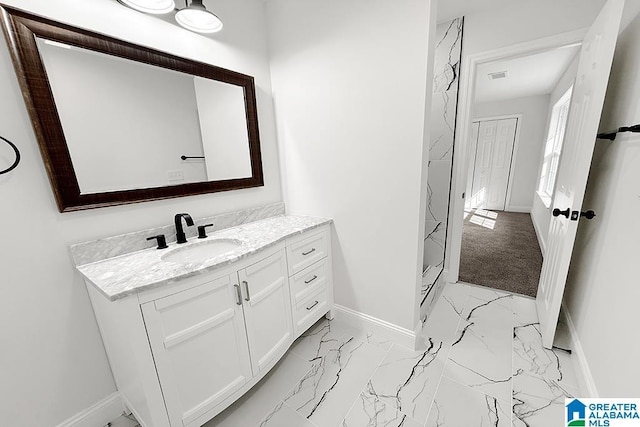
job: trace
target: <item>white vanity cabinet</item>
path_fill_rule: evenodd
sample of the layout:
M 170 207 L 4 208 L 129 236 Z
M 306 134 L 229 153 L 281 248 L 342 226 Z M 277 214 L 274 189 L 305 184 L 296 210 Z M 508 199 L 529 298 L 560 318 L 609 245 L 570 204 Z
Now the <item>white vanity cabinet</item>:
M 236 305 L 237 277 L 226 275 L 210 282 L 142 305 L 142 310 L 157 371 L 171 425 L 187 425 L 218 405 L 248 382 L 253 377 L 242 304 Z
M 329 226 L 323 226 L 295 236 L 227 266 L 111 302 L 89 283 L 88 288 L 117 386 L 127 406 L 145 427 L 199 427 L 231 404 L 265 375 L 283 355 L 298 336 L 332 308 L 333 300 Z
M 216 278 L 205 284 L 162 298 L 142 304 L 142 310 L 158 374 L 171 424 L 187 426 L 220 404 L 287 350 L 293 340 L 292 321 L 285 252 L 281 249 L 271 255 L 235 273 Z

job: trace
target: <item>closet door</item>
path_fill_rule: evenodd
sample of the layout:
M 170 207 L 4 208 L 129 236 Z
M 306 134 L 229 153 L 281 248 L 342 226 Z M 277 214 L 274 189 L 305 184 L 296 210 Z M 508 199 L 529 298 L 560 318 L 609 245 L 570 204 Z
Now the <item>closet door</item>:
M 491 170 L 487 203 L 487 209 L 498 210 L 505 210 L 508 185 L 511 168 L 513 150 L 517 123 L 517 119 L 512 119 L 498 120 L 497 122 L 491 162 Z
M 492 154 L 497 126 L 497 121 L 482 121 L 479 125 L 473 176 L 472 195 L 472 207 L 477 208 L 486 209 L 491 174 Z
M 494 210 L 505 210 L 507 192 L 511 167 L 517 121 L 516 117 L 500 120 L 484 121 L 480 122 L 479 126 L 473 177 L 472 198 L 473 207 Z

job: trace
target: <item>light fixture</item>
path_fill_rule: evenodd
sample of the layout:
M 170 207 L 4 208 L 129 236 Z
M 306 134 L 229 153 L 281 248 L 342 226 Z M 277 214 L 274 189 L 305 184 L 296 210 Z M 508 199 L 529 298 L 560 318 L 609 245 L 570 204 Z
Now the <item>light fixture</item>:
M 208 11 L 203 4 L 203 0 L 192 0 L 189 6 L 176 12 L 175 18 L 178 24 L 187 29 L 195 32 L 204 33 L 214 33 L 220 31 L 223 27 L 221 20 L 214 14 Z
M 175 9 L 175 4 L 174 0 L 117 0 L 122 4 L 139 11 L 151 14 L 163 14 L 171 12 Z
M 214 33 L 220 31 L 223 27 L 221 20 L 214 14 L 206 9 L 203 4 L 203 0 L 192 0 L 189 6 L 189 0 L 185 0 L 186 7 L 177 11 L 175 18 L 179 25 L 191 31 L 202 33 Z M 172 12 L 176 9 L 174 0 L 116 0 L 120 3 L 126 6 L 139 11 L 151 14 L 164 14 Z

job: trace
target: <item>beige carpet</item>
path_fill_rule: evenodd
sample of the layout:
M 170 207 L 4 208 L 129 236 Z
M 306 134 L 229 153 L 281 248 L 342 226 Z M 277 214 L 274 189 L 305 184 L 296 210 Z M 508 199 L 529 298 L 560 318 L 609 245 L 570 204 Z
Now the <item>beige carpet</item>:
M 529 214 L 497 211 L 473 210 L 467 213 L 464 221 L 460 271 L 460 281 L 489 287 L 535 297 L 537 290 L 542 263 L 542 257 L 533 225 Z

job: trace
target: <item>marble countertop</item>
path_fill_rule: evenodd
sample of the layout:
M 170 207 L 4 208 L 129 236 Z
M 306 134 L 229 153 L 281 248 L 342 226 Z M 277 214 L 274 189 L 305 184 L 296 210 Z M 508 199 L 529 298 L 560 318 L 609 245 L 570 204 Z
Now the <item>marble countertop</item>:
M 178 282 L 183 279 L 215 270 L 256 253 L 290 237 L 332 222 L 331 219 L 291 215 L 285 215 L 265 219 L 214 232 L 206 239 L 191 238 L 188 243 L 180 245 L 173 243 L 165 250 L 147 249 L 83 265 L 77 266 L 78 271 L 110 300 L 114 301 L 142 291 Z M 160 258 L 174 248 L 184 248 L 192 244 L 214 239 L 235 239 L 242 242 L 238 248 L 204 261 L 184 264 L 165 261 Z

